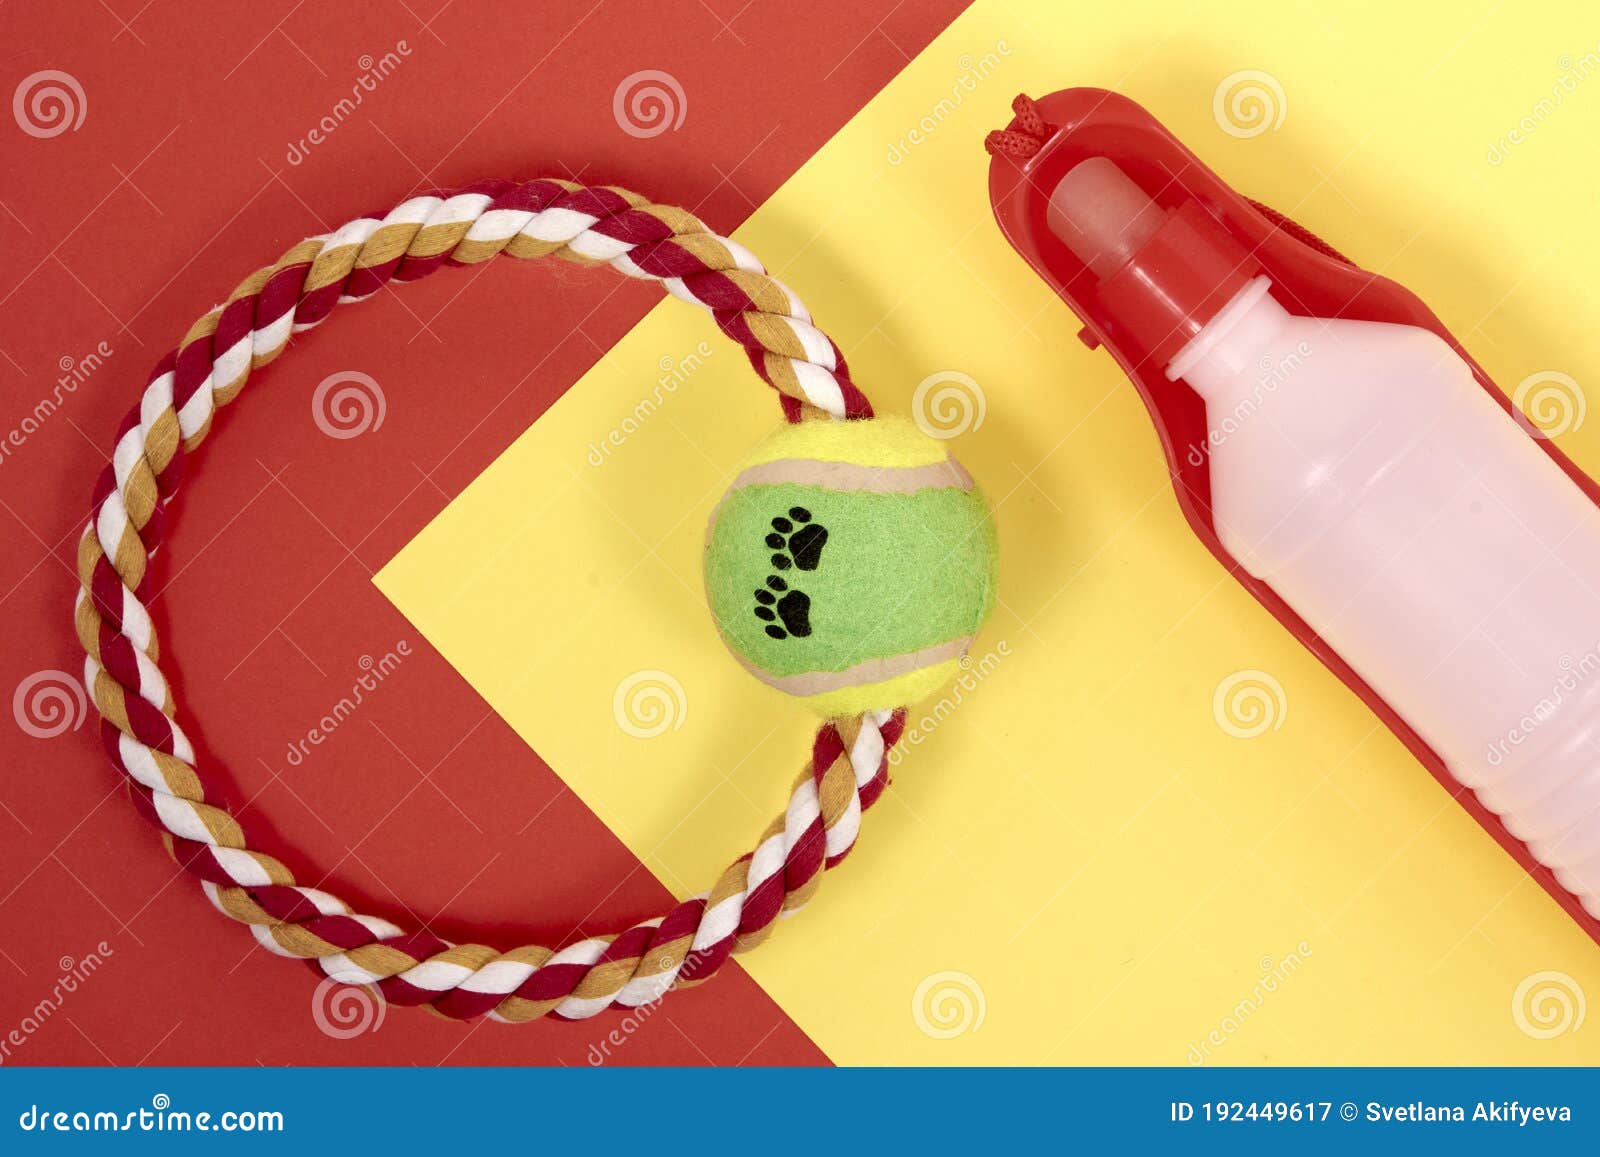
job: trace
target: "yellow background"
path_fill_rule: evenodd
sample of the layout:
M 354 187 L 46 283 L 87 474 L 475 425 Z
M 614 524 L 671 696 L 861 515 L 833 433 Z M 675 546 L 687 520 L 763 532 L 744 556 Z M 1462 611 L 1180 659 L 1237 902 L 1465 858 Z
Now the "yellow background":
M 971 374 L 987 398 L 985 421 L 953 444 L 994 501 L 1002 548 L 1002 604 L 975 650 L 1011 653 L 903 763 L 848 865 L 745 966 L 832 1058 L 845 1063 L 1180 1063 L 1303 940 L 1303 964 L 1212 1050 L 1211 1062 L 1600 1062 L 1600 1027 L 1537 1039 L 1518 1028 L 1512 996 L 1530 974 L 1557 969 L 1586 994 L 1600 994 L 1600 953 L 1352 696 L 1222 572 L 1181 521 L 1146 412 L 1112 361 L 1075 341 L 1076 322 L 1003 242 L 988 209 L 982 133 L 1007 121 L 1010 97 L 1078 84 L 1115 87 L 1146 106 L 1236 187 L 1293 215 L 1363 263 L 1418 290 L 1506 389 L 1542 369 L 1600 381 L 1594 343 L 1600 75 L 1584 79 L 1496 166 L 1487 154 L 1600 40 L 1589 4 L 979 4 L 961 17 L 735 234 L 806 300 L 881 411 L 907 411 L 915 384 L 939 370 Z M 699 892 L 780 808 L 813 720 L 747 677 L 721 649 L 700 597 L 699 551 L 705 518 L 740 457 L 775 421 L 772 397 L 697 309 L 662 303 L 379 575 L 379 587 L 672 889 Z M 1227 735 L 1213 716 L 1213 691 L 1237 670 L 1266 671 L 1285 689 L 1279 728 L 1250 740 Z M 684 688 L 679 727 L 649 740 L 626 735 L 613 718 L 613 690 L 640 669 L 664 670 Z M 1269 71 L 1283 90 L 1283 123 L 1248 140 L 1226 134 L 1212 115 L 1214 90 L 1240 69 Z M 651 392 L 663 365 L 705 341 L 716 352 L 597 468 L 586 457 Z M 949 1039 L 923 1032 L 911 1003 L 925 977 L 950 970 L 983 1016 Z M 1600 419 L 1561 439 L 1583 465 L 1600 469 Z M 935 107 L 973 72 L 988 72 L 953 110 Z M 934 126 L 894 164 L 889 153 L 927 115 Z

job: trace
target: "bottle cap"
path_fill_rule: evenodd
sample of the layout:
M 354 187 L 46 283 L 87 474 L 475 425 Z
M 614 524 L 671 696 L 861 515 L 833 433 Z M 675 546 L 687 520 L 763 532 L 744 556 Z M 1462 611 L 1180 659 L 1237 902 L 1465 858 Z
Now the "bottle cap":
M 1261 271 L 1251 253 L 1199 202 L 1189 197 L 1173 209 L 1163 209 L 1114 163 L 1105 157 L 1092 157 L 1079 163 L 1059 181 L 1048 200 L 1047 222 L 1051 230 L 1098 279 L 1097 294 L 1108 318 L 1142 350 L 1164 366 L 1240 291 Z

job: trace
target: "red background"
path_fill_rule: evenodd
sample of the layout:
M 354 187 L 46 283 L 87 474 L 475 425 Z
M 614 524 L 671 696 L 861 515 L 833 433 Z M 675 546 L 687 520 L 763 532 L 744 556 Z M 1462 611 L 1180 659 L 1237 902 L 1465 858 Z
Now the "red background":
M 41 69 L 69 72 L 83 87 L 87 114 L 78 130 L 39 140 L 0 117 L 0 432 L 15 429 L 74 363 L 105 343 L 114 351 L 0 467 L 0 611 L 4 627 L 0 690 L 6 697 L 39 670 L 82 670 L 70 623 L 75 542 L 114 431 L 158 357 L 241 278 L 302 237 L 389 206 L 413 191 L 497 176 L 551 175 L 622 184 L 693 210 L 720 232 L 733 229 L 959 11 L 956 0 L 888 4 L 748 2 L 506 4 L 404 0 L 366 3 L 61 4 L 14 0 L 0 10 L 1 96 Z M 153 570 L 163 659 L 202 759 L 257 845 L 360 908 L 459 941 L 560 943 L 660 912 L 671 897 L 372 587 L 370 577 L 660 297 L 604 271 L 494 263 L 385 293 L 306 336 L 223 413 L 174 508 L 179 527 Z M 61 964 L 109 945 L 105 965 L 4 1058 L 9 1064 L 586 1063 L 617 1020 L 512 1027 L 391 1009 L 378 1029 L 343 1041 L 322 1033 L 312 1016 L 313 974 L 256 947 L 248 932 L 217 915 L 126 802 L 117 772 L 100 752 L 92 710 L 79 728 L 45 740 L 11 727 L 0 816 L 0 1039 L 52 994 Z M 676 995 L 611 1054 L 615 1063 L 821 1063 L 827 1059 L 735 965 L 709 985 Z M 342 369 L 372 374 L 388 398 L 382 430 L 344 442 L 317 433 L 309 402 L 317 382 Z M 683 127 L 647 140 L 625 134 L 611 113 L 621 78 L 645 68 L 671 72 L 687 96 Z M 362 656 L 380 657 L 403 638 L 414 650 L 351 721 L 295 768 L 284 754 L 354 683 Z M 382 57 L 404 39 L 411 54 L 299 165 L 286 154 L 358 81 L 362 56 Z M 752 377 L 751 404 L 772 404 Z

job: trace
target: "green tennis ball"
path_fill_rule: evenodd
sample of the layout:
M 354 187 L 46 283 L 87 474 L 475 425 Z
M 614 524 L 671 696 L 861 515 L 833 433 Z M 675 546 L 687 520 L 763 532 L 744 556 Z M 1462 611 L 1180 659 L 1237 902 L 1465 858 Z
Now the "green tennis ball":
M 749 457 L 711 517 L 704 556 L 707 599 L 723 639 L 740 662 L 758 678 L 832 717 L 913 703 L 949 680 L 994 604 L 998 551 L 988 507 L 969 475 L 939 442 L 902 417 L 865 421 L 811 420 L 779 429 Z

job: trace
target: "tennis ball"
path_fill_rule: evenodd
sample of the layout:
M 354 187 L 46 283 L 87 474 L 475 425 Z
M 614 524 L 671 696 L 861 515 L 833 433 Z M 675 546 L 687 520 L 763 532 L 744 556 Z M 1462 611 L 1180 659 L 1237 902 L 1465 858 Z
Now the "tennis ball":
M 832 717 L 911 704 L 950 679 L 996 599 L 997 545 L 987 505 L 968 474 L 940 443 L 902 417 L 861 421 L 810 420 L 781 428 L 749 457 L 711 516 L 704 557 L 707 598 L 720 634 L 737 659 L 759 679 Z

